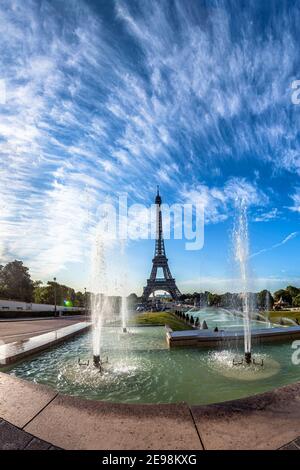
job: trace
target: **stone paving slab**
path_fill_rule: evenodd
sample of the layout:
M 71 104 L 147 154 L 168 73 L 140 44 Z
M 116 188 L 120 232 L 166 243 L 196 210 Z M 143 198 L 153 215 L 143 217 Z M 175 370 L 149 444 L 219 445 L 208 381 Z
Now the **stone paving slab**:
M 0 417 L 21 428 L 23 427 L 52 400 L 57 395 L 56 391 L 45 386 L 35 384 L 28 381 L 22 380 L 4 373 L 0 373 Z
M 28 433 L 5 421 L 0 419 L 0 450 L 60 450 L 49 443 L 36 438 Z
M 118 404 L 91 401 L 67 396 L 58 395 L 24 430 L 63 449 L 84 449 L 139 450 L 158 449 L 163 450 L 170 449 L 203 450 L 191 416 L 189 407 L 185 404 L 147 405 L 140 405 Z
M 290 443 L 285 445 L 286 446 L 282 446 L 279 450 L 298 450 L 299 452 L 300 448 L 300 447 L 297 446 L 295 442 L 296 441 L 294 441 Z
M 262 450 L 277 449 L 289 442 L 295 440 L 300 434 L 300 382 L 262 394 L 244 399 L 213 405 L 191 407 L 192 412 L 197 428 L 205 449 L 225 449 L 232 450 L 253 449 Z
M 52 445 L 47 442 L 43 441 L 34 437 L 33 437 L 26 447 L 25 446 L 25 450 L 49 450 L 51 446 Z
M 299 437 L 294 441 L 297 446 L 297 448 L 298 446 L 300 451 L 300 437 Z
M 32 439 L 31 435 L 4 421 L 0 419 L 0 450 L 16 450 L 23 449 L 29 444 Z

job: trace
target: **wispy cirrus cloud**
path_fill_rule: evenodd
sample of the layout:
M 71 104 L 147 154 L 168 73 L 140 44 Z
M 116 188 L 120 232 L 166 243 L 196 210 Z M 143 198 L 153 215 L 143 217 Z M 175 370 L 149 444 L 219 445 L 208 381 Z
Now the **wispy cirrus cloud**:
M 249 209 L 258 206 L 265 206 L 269 200 L 266 194 L 254 184 L 249 182 L 243 178 L 231 178 L 227 181 L 226 181 L 223 187 L 210 187 L 204 184 L 200 184 L 193 188 L 186 188 L 182 191 L 181 195 L 184 201 L 203 206 L 206 223 L 216 223 L 224 221 L 234 213 L 236 202 L 242 199 L 245 201 Z
M 263 253 L 270 251 L 279 247 L 285 244 L 299 235 L 299 232 L 293 232 L 291 233 L 278 243 L 275 244 L 270 247 L 262 249 L 257 252 L 250 255 L 249 258 L 253 258 Z
M 293 204 L 293 205 L 287 208 L 293 212 L 299 213 L 300 211 L 300 188 L 298 187 L 296 188 L 294 193 L 290 195 L 291 200 L 292 198 Z
M 219 1 L 211 7 L 185 4 L 179 1 L 174 1 L 171 17 L 169 2 L 147 4 L 138 2 L 138 8 L 125 1 L 120 0 L 116 3 L 118 16 L 127 26 L 128 30 L 141 48 L 146 57 L 145 66 L 150 78 L 155 100 L 163 103 L 159 117 L 165 121 L 168 129 L 177 128 L 178 118 L 182 129 L 181 136 L 191 149 L 191 136 L 200 136 L 202 151 L 208 160 L 228 156 L 239 158 L 250 153 L 252 157 L 267 161 L 271 160 L 280 168 L 299 170 L 299 151 L 296 128 L 299 123 L 299 113 L 285 104 L 290 103 L 289 86 L 297 71 L 297 37 L 295 29 L 300 13 L 295 4 L 283 9 L 276 19 L 270 13 L 263 30 L 259 30 L 257 20 L 261 10 L 255 1 L 245 9 L 238 9 L 238 22 L 229 14 L 236 3 Z
M 256 222 L 269 222 L 280 218 L 281 216 L 281 212 L 276 208 L 272 208 L 271 210 L 267 211 L 263 211 L 262 209 L 258 210 L 257 216 L 256 214 L 253 219 Z
M 296 3 L 265 11 L 263 25 L 260 19 L 263 7 L 254 1 L 243 9 L 233 2 L 215 1 L 214 5 L 196 2 L 150 2 L 117 0 L 107 3 L 106 8 L 89 1 L 27 0 L 3 0 L 0 5 L 0 51 L 1 79 L 5 81 L 6 101 L 0 105 L 0 248 L 3 262 L 14 257 L 24 258 L 34 270 L 35 275 L 44 277 L 63 269 L 70 263 L 86 263 L 88 245 L 97 225 L 97 206 L 108 197 L 115 198 L 119 192 L 127 192 L 131 200 L 149 204 L 157 182 L 162 182 L 169 201 L 202 199 L 207 209 L 207 222 L 216 223 L 227 219 L 234 204 L 234 197 L 246 197 L 251 208 L 261 206 L 265 208 L 265 220 L 275 218 L 269 188 L 251 179 L 258 166 L 268 165 L 270 179 L 278 172 L 296 173 L 300 171 L 298 130 L 300 125 L 300 113 L 290 105 L 289 85 L 299 70 L 297 26 L 300 20 L 300 10 Z

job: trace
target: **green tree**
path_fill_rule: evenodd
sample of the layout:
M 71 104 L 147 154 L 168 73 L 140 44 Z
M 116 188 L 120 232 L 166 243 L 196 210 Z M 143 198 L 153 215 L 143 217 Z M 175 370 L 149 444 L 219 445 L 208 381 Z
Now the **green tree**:
M 1 296 L 9 299 L 28 302 L 32 302 L 33 298 L 34 284 L 30 277 L 29 270 L 26 266 L 24 266 L 22 261 L 15 260 L 12 262 L 10 262 L 5 265 L 0 267 L 0 288 Z
M 293 307 L 300 307 L 300 294 L 299 294 L 297 295 L 295 296 L 297 297 L 293 297 Z
M 274 300 L 272 295 L 267 289 L 260 291 L 257 295 L 257 300 L 258 308 L 265 310 L 268 310 L 273 308 Z
M 188 297 L 189 296 L 185 294 L 181 294 L 179 298 L 179 300 L 184 302 Z
M 300 307 L 300 294 L 296 295 L 298 296 L 293 297 L 293 300 L 292 305 L 295 307 Z
M 283 301 L 289 303 L 287 304 L 292 304 L 292 297 L 290 293 L 290 292 L 285 289 L 279 289 L 278 291 L 274 292 L 274 300 L 277 302 L 281 297 Z
M 85 294 L 79 291 L 75 293 L 75 295 L 74 306 L 79 307 L 85 307 Z
M 48 285 L 38 285 L 34 290 L 34 301 L 35 303 L 46 304 L 50 304 L 54 303 L 54 300 L 53 287 Z
M 217 294 L 215 294 L 209 293 L 208 298 L 208 302 L 210 306 L 219 306 L 221 302 L 222 298 L 221 295 Z
M 128 308 L 134 308 L 139 301 L 139 300 L 138 296 L 134 293 L 131 293 L 127 298 L 127 304 Z
M 55 302 L 56 297 L 56 304 L 62 306 L 67 304 L 74 305 L 76 301 L 76 294 L 74 289 L 64 285 L 62 285 L 54 281 L 48 281 L 46 285 L 40 285 L 40 283 L 35 287 L 34 292 L 34 300 L 36 303 L 49 304 L 53 305 Z M 82 296 L 84 294 L 80 293 Z
M 33 285 L 34 289 L 39 288 L 41 285 L 42 287 L 43 282 L 40 280 L 35 280 L 33 283 Z
M 0 298 L 5 298 L 5 286 L 3 278 L 3 265 L 0 265 Z
M 292 286 L 287 286 L 286 290 L 290 295 L 293 298 L 300 294 L 300 289 L 296 287 Z

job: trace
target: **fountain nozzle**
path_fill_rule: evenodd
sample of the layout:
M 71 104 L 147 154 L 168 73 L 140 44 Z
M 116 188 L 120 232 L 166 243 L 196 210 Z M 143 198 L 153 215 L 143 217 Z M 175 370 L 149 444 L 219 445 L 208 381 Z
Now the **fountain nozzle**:
M 78 362 L 79 366 L 87 366 L 85 367 L 89 366 L 89 360 L 86 362 L 81 362 L 81 360 L 82 359 L 78 358 Z
M 251 356 L 251 352 L 245 352 L 245 360 L 246 364 L 251 364 L 252 360 Z
M 94 365 L 96 368 L 100 368 L 101 366 L 101 362 L 100 355 L 94 355 L 93 357 L 93 361 Z
M 252 364 L 253 365 L 258 366 L 258 365 L 262 367 L 264 366 L 264 361 L 265 360 L 261 359 L 260 363 L 256 362 L 255 358 L 252 358 L 252 356 L 251 352 L 245 352 L 244 357 L 240 359 L 242 360 L 237 360 L 233 359 L 233 366 L 243 365 L 244 364 L 248 365 L 248 366 Z
M 99 371 L 102 375 L 103 364 L 104 364 L 108 363 L 108 359 L 107 357 L 105 361 L 101 360 L 100 355 L 93 355 L 93 363 L 95 368 L 99 369 Z

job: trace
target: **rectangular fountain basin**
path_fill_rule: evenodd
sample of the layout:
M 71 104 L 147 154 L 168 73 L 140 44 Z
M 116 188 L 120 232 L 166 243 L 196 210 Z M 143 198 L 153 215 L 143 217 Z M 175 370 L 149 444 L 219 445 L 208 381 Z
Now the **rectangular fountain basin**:
M 218 347 L 223 342 L 235 342 L 240 343 L 244 341 L 244 331 L 230 331 L 228 330 L 215 332 L 212 330 L 199 330 L 173 331 L 168 330 L 166 333 L 166 337 L 169 347 Z M 268 329 L 261 329 L 257 328 L 252 330 L 251 335 L 252 339 L 261 343 L 265 343 L 300 339 L 300 326 L 295 326 L 291 327 L 276 327 Z

